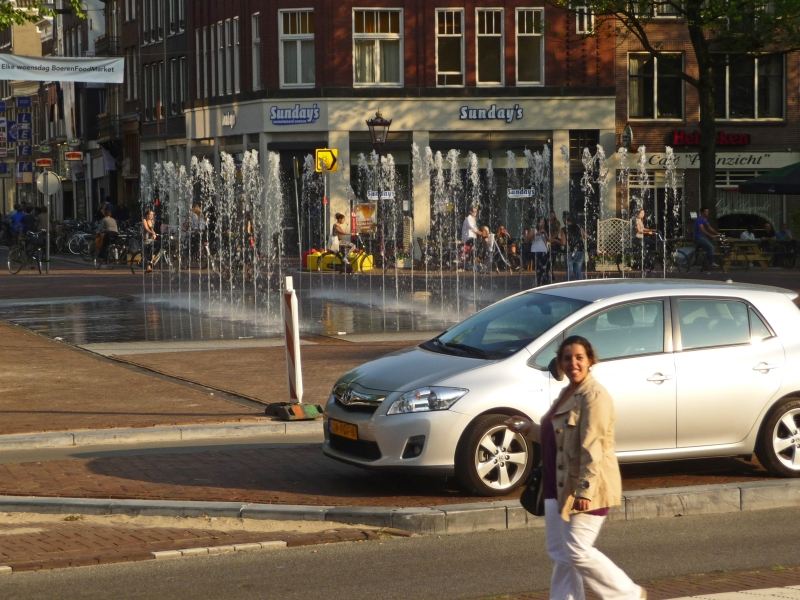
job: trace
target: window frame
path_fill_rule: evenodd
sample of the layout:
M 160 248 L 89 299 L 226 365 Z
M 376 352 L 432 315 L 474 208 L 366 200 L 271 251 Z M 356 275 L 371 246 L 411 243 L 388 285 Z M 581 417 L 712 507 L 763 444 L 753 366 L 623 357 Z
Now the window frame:
M 515 75 L 517 87 L 541 87 L 545 85 L 545 33 L 546 29 L 545 12 L 544 7 L 517 7 L 514 14 L 515 38 Z M 520 37 L 539 37 L 540 57 L 539 63 L 540 81 L 520 81 L 520 54 L 519 47 Z M 534 13 L 534 27 L 535 25 L 535 14 L 540 12 L 541 18 L 541 33 L 520 33 L 519 28 L 519 17 L 522 12 L 529 12 Z
M 465 9 L 462 7 L 437 7 L 435 10 L 435 58 L 436 80 L 436 87 L 441 88 L 462 88 L 466 86 L 465 47 Z M 440 38 L 456 38 L 458 37 L 460 41 L 460 74 L 462 82 L 459 84 L 448 84 L 439 82 L 440 74 L 446 77 L 456 75 L 456 73 L 450 72 L 442 72 L 439 68 L 439 42 Z M 458 15 L 460 19 L 460 34 L 439 34 L 439 16 L 446 13 Z
M 316 24 L 315 20 L 316 16 L 313 8 L 287 8 L 278 10 L 278 46 L 280 87 L 285 89 L 312 88 L 316 85 L 316 62 L 315 60 L 314 79 L 310 82 L 302 82 L 303 65 L 302 58 L 302 43 L 310 41 L 314 44 L 314 51 L 316 54 Z M 287 13 L 291 15 L 290 18 L 297 18 L 298 13 L 309 13 L 314 21 L 313 31 L 310 33 L 302 33 L 294 34 L 283 32 L 284 17 Z M 295 66 L 297 75 L 298 83 L 287 83 L 284 65 L 284 44 L 287 42 L 294 42 L 297 52 L 297 58 Z
M 263 89 L 263 82 L 261 70 L 261 51 L 262 47 L 261 42 L 261 13 L 258 11 L 251 14 L 250 20 L 251 26 L 251 87 L 252 91 L 259 91 Z
M 476 87 L 505 87 L 505 10 L 503 7 L 475 7 L 475 79 Z M 499 62 L 500 82 L 482 82 L 479 78 L 479 41 L 480 37 L 500 37 L 500 53 Z M 485 13 L 499 13 L 501 30 L 499 34 L 479 34 L 480 15 Z
M 374 87 L 393 88 L 401 88 L 404 84 L 404 19 L 405 12 L 403 8 L 367 7 L 353 7 L 351 14 L 352 56 L 353 88 L 370 88 Z M 370 13 L 383 12 L 398 14 L 398 34 L 386 33 L 356 33 L 356 16 L 358 12 Z M 374 42 L 376 49 L 374 66 L 377 80 L 373 82 L 356 82 L 356 44 L 357 40 L 370 40 Z M 398 66 L 399 82 L 382 82 L 380 74 L 381 41 L 398 41 Z
M 576 35 L 593 35 L 595 32 L 595 14 L 590 8 L 590 7 L 584 4 L 579 4 L 571 7 L 575 14 L 575 31 Z
M 628 120 L 635 121 L 683 122 L 685 116 L 686 91 L 685 84 L 682 78 L 678 77 L 681 85 L 680 102 L 680 115 L 676 117 L 672 116 L 668 117 L 658 117 L 658 82 L 659 78 L 658 67 L 658 56 L 653 56 L 646 52 L 629 52 L 627 55 L 627 79 L 626 86 L 627 109 Z M 634 56 L 640 56 L 651 57 L 654 61 L 653 90 L 653 99 L 652 116 L 632 116 L 631 111 L 631 58 Z M 683 52 L 679 51 L 677 52 L 662 52 L 663 55 L 679 55 L 681 58 L 681 71 L 685 66 L 685 56 Z
M 738 55 L 730 53 L 717 53 L 725 57 L 725 116 L 715 115 L 715 122 L 782 122 L 786 120 L 787 116 L 787 66 L 786 53 L 781 53 L 747 54 L 754 57 L 753 89 L 755 117 L 730 117 L 731 94 L 730 89 L 731 74 L 730 70 L 731 62 L 729 57 Z M 759 117 L 759 56 L 781 56 L 781 117 Z

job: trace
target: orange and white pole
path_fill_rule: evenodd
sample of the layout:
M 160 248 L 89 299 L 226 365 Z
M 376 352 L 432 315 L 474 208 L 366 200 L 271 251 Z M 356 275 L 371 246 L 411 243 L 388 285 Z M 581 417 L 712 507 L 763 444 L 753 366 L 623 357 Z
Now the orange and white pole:
M 300 344 L 299 315 L 297 297 L 293 285 L 293 279 L 288 275 L 285 279 L 285 289 L 283 295 L 283 304 L 287 370 L 288 374 L 288 384 L 290 395 L 290 403 L 297 404 L 302 403 L 303 389 Z

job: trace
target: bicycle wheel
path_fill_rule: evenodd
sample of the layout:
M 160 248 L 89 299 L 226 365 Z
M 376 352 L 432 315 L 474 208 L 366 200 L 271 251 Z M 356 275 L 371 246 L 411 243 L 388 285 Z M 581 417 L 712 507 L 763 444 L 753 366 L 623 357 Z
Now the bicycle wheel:
M 9 252 L 7 263 L 8 269 L 11 274 L 16 274 L 24 267 L 27 262 L 27 257 L 23 248 L 18 246 L 12 248 Z
M 42 264 L 41 251 L 37 251 L 31 256 L 31 260 L 34 261 L 36 267 L 38 271 L 38 274 L 42 275 Z
M 129 258 L 128 263 L 132 273 L 136 274 L 136 269 L 142 269 L 143 257 L 142 252 L 137 251 L 129 254 Z

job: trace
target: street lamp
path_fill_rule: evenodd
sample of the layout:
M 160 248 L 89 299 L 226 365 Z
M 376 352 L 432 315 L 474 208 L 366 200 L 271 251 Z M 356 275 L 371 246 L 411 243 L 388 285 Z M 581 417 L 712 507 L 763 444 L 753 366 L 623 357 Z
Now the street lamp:
M 389 130 L 392 120 L 386 120 L 378 109 L 373 118 L 366 120 L 370 135 L 373 148 L 377 154 L 378 194 L 377 206 L 381 205 L 383 187 L 382 183 L 383 177 L 381 159 L 381 151 L 388 138 Z M 382 269 L 385 269 L 384 220 L 381 210 L 381 238 L 380 243 L 381 265 Z

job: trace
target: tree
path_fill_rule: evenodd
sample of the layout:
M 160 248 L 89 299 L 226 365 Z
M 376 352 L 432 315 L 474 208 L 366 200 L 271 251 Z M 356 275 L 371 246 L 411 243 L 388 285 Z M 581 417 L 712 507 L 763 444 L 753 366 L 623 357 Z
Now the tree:
M 60 9 L 48 8 L 56 3 L 52 1 L 48 2 L 43 0 L 0 0 L 0 28 L 5 28 L 15 24 L 22 24 L 30 22 L 35 22 L 44 17 L 51 16 L 57 12 L 67 11 L 72 13 L 81 18 L 85 18 L 81 0 L 65 0 L 65 9 Z
M 669 16 L 686 28 L 696 60 L 696 73 L 684 62 L 680 77 L 697 91 L 700 110 L 699 124 L 701 141 L 700 150 L 700 192 L 704 204 L 713 206 L 715 202 L 716 139 L 717 135 L 715 96 L 715 70 L 724 67 L 725 55 L 743 55 L 763 53 L 783 53 L 800 49 L 800 0 L 548 0 L 551 4 L 565 8 L 574 13 L 589 11 L 600 19 L 609 21 L 620 36 L 634 36 L 640 43 L 644 51 L 657 59 L 662 53 L 662 45 L 648 25 L 655 16 Z

